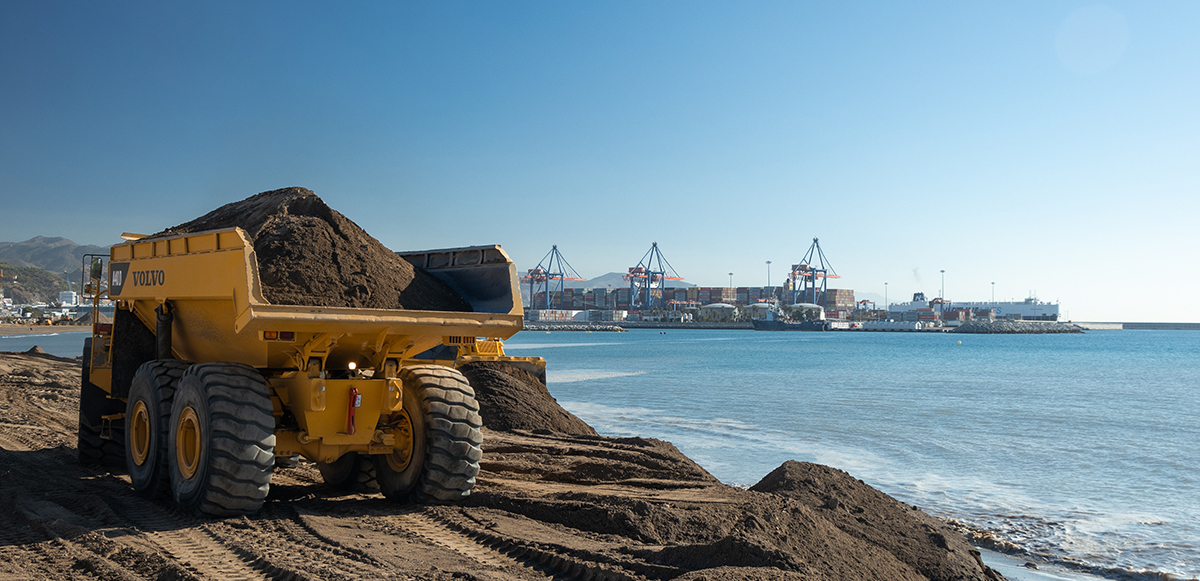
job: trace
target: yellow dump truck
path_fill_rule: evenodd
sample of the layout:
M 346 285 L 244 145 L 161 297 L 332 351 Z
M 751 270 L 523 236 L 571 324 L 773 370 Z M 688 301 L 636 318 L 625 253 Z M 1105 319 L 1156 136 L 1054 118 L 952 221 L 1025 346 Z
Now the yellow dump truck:
M 117 301 L 112 322 L 94 322 L 92 337 L 85 342 L 79 429 L 79 454 L 84 463 L 126 466 L 135 490 L 150 497 L 170 493 L 181 510 L 194 515 L 227 516 L 253 512 L 263 505 L 275 467 L 301 456 L 317 463 L 327 483 L 337 487 L 374 486 L 390 499 L 452 501 L 469 495 L 479 468 L 482 423 L 473 389 L 456 367 L 478 360 L 505 361 L 544 377 L 544 359 L 505 357 L 501 343 L 522 328 L 522 310 L 515 267 L 500 246 L 482 246 L 400 254 L 403 258 L 442 280 L 474 308 L 473 312 L 368 309 L 275 305 L 264 299 L 254 249 L 242 229 L 235 228 L 151 239 L 125 234 L 126 242 L 111 247 L 108 257 L 92 257 L 88 266 L 93 294 Z M 105 272 L 108 290 L 101 292 Z

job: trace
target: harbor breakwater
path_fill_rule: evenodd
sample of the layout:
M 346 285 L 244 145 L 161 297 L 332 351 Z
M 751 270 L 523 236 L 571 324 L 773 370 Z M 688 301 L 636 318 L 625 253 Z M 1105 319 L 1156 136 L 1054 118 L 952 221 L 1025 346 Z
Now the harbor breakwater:
M 988 321 L 980 320 L 973 320 L 951 329 L 950 332 L 956 333 L 979 334 L 1047 334 L 1084 333 L 1083 327 L 1069 323 L 1001 320 Z

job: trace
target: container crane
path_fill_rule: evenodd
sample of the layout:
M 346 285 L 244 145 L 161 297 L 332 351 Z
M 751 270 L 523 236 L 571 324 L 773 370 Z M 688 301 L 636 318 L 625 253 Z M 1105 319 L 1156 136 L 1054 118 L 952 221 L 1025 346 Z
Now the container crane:
M 790 274 L 791 286 L 793 290 L 793 304 L 807 303 L 825 306 L 827 287 L 827 280 L 831 278 L 840 278 L 829 264 L 819 244 L 819 239 L 814 236 L 812 244 L 803 258 L 798 264 L 793 264 Z
M 531 309 L 541 308 L 545 309 L 561 308 L 562 304 L 564 281 L 585 281 L 581 276 L 570 266 L 557 249 L 557 245 L 553 245 L 551 250 L 538 264 L 534 269 L 530 269 L 524 277 L 529 282 L 529 304 Z M 539 306 L 537 299 L 538 288 L 544 293 L 545 301 Z
M 624 278 L 630 285 L 630 308 L 634 310 L 641 309 L 661 309 L 665 307 L 663 292 L 666 281 L 671 280 L 679 281 L 684 280 L 674 270 L 658 248 L 657 242 L 653 242 L 651 247 L 635 267 L 630 267 Z

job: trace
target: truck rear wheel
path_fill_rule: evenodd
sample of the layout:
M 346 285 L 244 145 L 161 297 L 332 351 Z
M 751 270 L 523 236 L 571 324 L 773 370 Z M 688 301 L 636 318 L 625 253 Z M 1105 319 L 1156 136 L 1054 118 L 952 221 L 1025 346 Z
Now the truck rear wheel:
M 397 448 L 392 454 L 374 456 L 380 490 L 390 499 L 422 501 L 452 501 L 467 497 L 474 485 L 482 453 L 482 424 L 473 390 L 465 378 L 456 369 L 435 365 L 405 367 L 400 374 L 403 384 L 403 410 L 390 418 L 390 424 L 410 434 L 409 438 L 398 437 Z M 400 440 L 405 440 L 412 445 L 406 445 Z
M 318 462 L 317 466 L 326 484 L 335 489 L 350 492 L 375 492 L 379 490 L 374 462 L 370 456 L 350 451 L 331 463 Z
M 125 459 L 133 488 L 139 493 L 152 498 L 169 491 L 170 480 L 168 470 L 168 427 L 170 422 L 173 399 L 180 379 L 191 363 L 179 360 L 154 360 L 140 366 L 133 378 L 125 410 Z
M 274 464 L 275 426 L 270 397 L 263 377 L 252 367 L 235 363 L 204 363 L 190 366 L 180 380 L 170 415 L 168 459 L 172 493 L 181 511 L 188 514 L 221 517 L 253 513 L 261 507 L 268 493 Z
M 121 473 L 125 468 L 124 439 L 121 433 L 112 434 L 117 439 L 107 439 L 100 437 L 103 421 L 102 416 L 121 413 L 124 407 L 119 400 L 111 400 L 103 389 L 90 382 L 90 367 L 92 338 L 86 338 L 84 342 L 79 412 L 78 417 L 78 454 L 80 463 L 89 466 L 99 466 Z M 115 428 L 120 429 L 120 423 Z

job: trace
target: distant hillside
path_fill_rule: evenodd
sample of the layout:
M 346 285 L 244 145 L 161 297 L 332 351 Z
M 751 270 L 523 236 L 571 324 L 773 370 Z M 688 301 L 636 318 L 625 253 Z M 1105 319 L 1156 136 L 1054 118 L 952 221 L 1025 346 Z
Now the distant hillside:
M 49 271 L 62 279 L 64 271 L 68 272 L 73 284 L 78 285 L 81 273 L 82 257 L 86 254 L 108 254 L 108 247 L 92 245 L 81 245 L 62 237 L 49 237 L 40 236 L 21 242 L 0 242 L 0 260 L 17 267 L 33 267 Z M 57 299 L 57 291 L 52 298 Z
M 623 273 L 613 272 L 584 281 L 564 281 L 563 286 L 567 288 L 577 288 L 600 289 L 609 288 L 613 290 L 622 288 L 629 289 L 629 283 L 624 280 Z M 525 303 L 529 303 L 529 281 L 522 278 L 520 288 L 522 299 Z M 695 287 L 696 285 L 683 281 L 666 281 L 665 288 L 678 288 Z
M 80 268 L 82 258 L 84 254 L 108 254 L 108 247 L 92 245 L 80 245 L 66 238 L 38 236 L 22 242 L 0 242 L 0 259 L 15 266 L 32 266 L 60 273 L 64 270 L 76 270 Z
M 59 292 L 67 290 L 66 280 L 62 276 L 37 267 L 27 266 L 17 266 L 0 261 L 0 290 L 5 298 L 11 298 L 18 304 L 48 303 L 58 299 Z
M 610 287 L 614 289 L 628 287 L 630 284 L 623 279 L 624 273 L 612 272 L 584 281 L 566 281 L 564 286 L 574 288 L 605 288 Z M 665 288 L 683 288 L 697 286 L 683 281 L 666 281 Z

